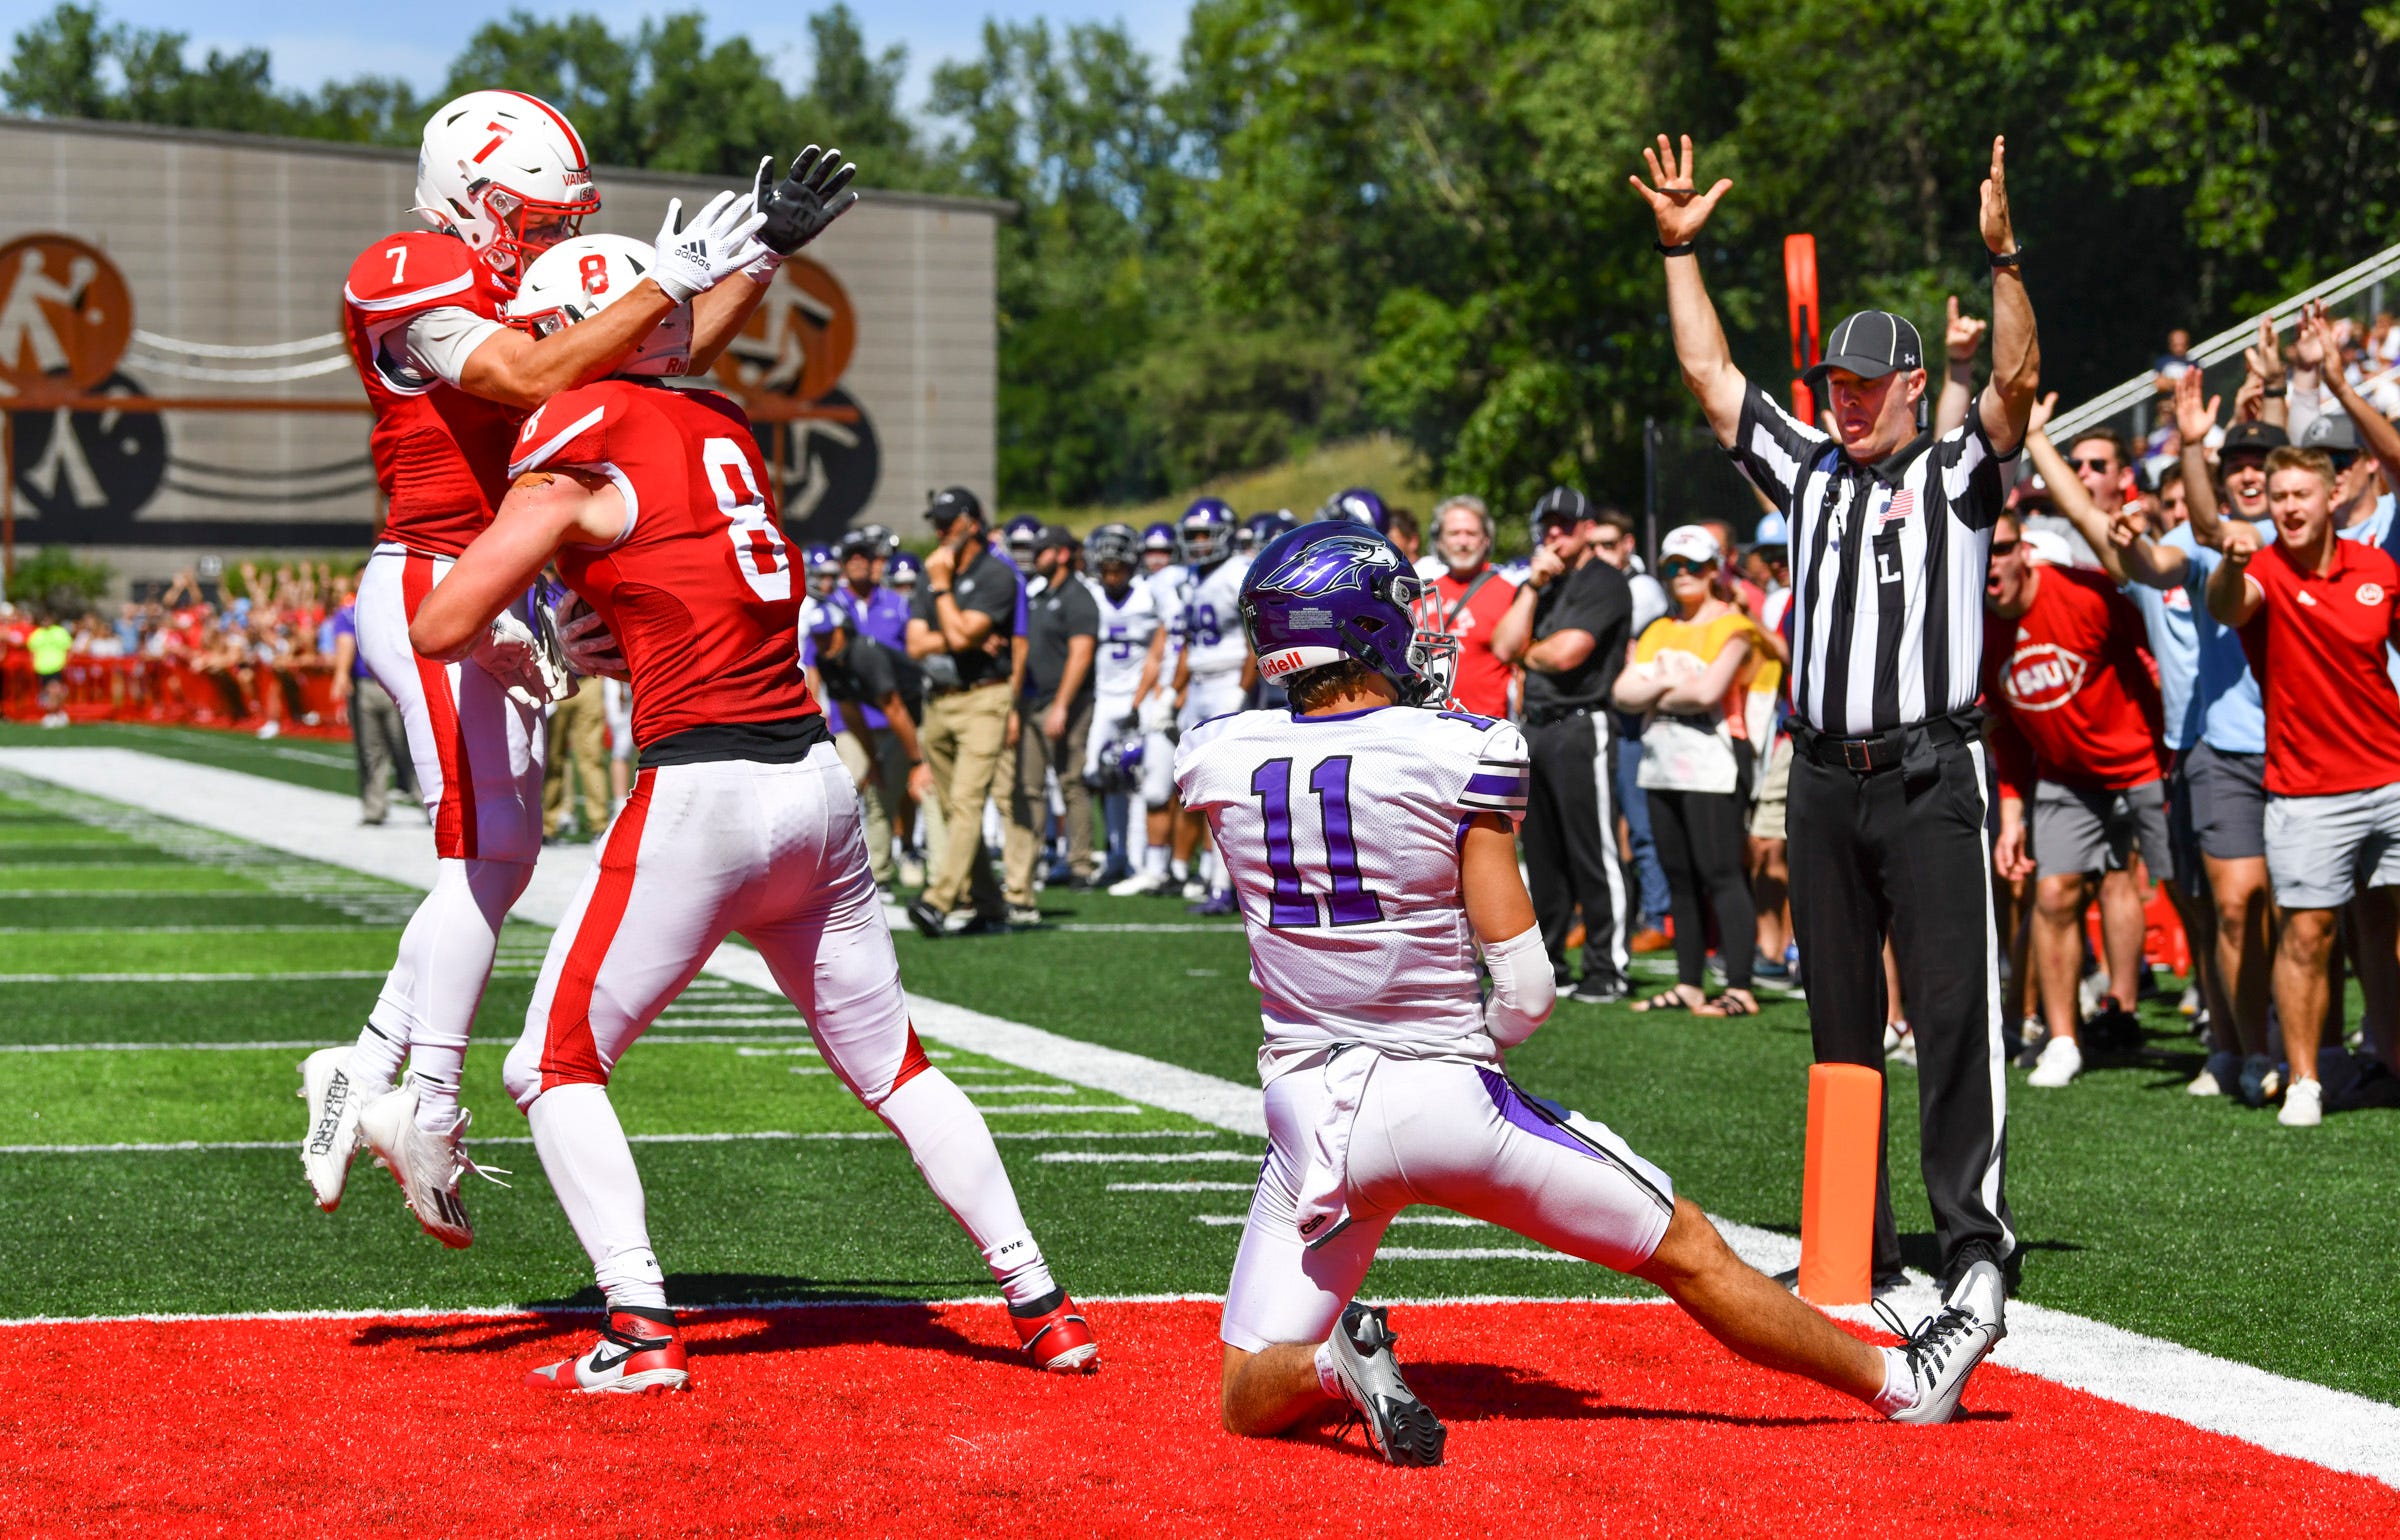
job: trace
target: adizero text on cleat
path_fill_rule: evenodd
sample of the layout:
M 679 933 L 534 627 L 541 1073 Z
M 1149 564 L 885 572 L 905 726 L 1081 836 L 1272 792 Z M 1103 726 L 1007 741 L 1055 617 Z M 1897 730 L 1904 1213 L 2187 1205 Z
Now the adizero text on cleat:
M 1022 1347 L 1038 1369 L 1051 1372 L 1093 1372 L 1099 1367 L 1097 1341 L 1076 1304 L 1062 1291 L 1031 1305 L 1029 1314 L 1019 1314 L 1014 1306 L 1008 1311 Z
M 685 1357 L 672 1311 L 624 1306 L 610 1311 L 599 1342 L 577 1357 L 530 1372 L 526 1382 L 529 1388 L 596 1394 L 672 1393 L 690 1389 Z
M 314 1051 L 299 1066 L 303 1080 L 299 1094 L 307 1109 L 308 1126 L 299 1146 L 305 1174 L 319 1207 L 329 1213 L 338 1208 L 345 1190 L 348 1170 L 361 1144 L 358 1120 L 367 1095 L 351 1081 L 346 1067 L 352 1050 L 339 1046 Z
M 1391 1465 L 1434 1466 L 1442 1463 L 1447 1429 L 1406 1385 L 1392 1351 L 1396 1336 L 1388 1327 L 1385 1307 L 1365 1307 L 1354 1302 L 1345 1309 L 1330 1341 L 1335 1371 L 1346 1401 L 1365 1424 L 1372 1445 Z

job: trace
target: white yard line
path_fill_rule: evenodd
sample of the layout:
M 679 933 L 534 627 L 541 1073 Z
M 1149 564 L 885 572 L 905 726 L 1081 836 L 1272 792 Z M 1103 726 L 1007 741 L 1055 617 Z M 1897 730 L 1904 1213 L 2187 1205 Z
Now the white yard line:
M 2400 1486 L 2400 1409 L 2019 1300 L 2010 1306 L 2010 1333 L 1994 1360 L 2112 1401 L 2242 1439 L 2278 1453 Z M 422 827 L 357 825 L 352 798 L 117 749 L 0 749 L 1 767 L 300 856 L 425 889 L 431 882 L 435 857 Z M 923 1034 L 1020 1068 L 1180 1113 L 1227 1131 L 1264 1138 L 1263 1106 L 1257 1088 L 914 995 L 911 1016 Z M 516 913 L 555 926 L 585 873 L 584 860 L 542 862 Z M 1768 1272 L 1794 1264 L 1797 1239 L 1740 1225 L 1720 1225 L 1738 1253 Z M 758 954 L 728 944 L 712 958 L 704 971 L 770 992 L 774 986 Z M 1143 1162 L 1258 1162 L 1256 1150 L 1161 1153 Z M 1043 1161 L 1114 1162 L 1111 1152 L 1060 1150 L 1037 1157 Z M 1930 1314 L 1931 1289 L 1919 1283 L 1900 1307 Z M 1380 1256 L 1419 1261 L 1426 1248 L 1386 1248 Z

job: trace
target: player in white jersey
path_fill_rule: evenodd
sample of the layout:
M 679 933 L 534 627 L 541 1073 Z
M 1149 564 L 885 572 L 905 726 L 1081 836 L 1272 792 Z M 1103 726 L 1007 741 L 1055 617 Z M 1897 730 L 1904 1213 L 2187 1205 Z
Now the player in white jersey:
M 1449 1208 L 1657 1284 L 1735 1353 L 1850 1393 L 1899 1422 L 1947 1421 L 1970 1372 L 2002 1334 L 1999 1271 L 1980 1262 L 1950 1306 L 1890 1350 L 1865 1345 L 1733 1254 L 1701 1211 L 1606 1127 L 1520 1090 L 1502 1057 L 1539 1027 L 1555 1002 L 1555 984 L 1517 864 L 1514 833 L 1529 787 L 1528 749 L 1515 726 L 1459 712 L 1407 709 L 1445 698 L 1452 639 L 1416 634 L 1411 608 L 1422 586 L 1390 541 L 1367 528 L 1319 522 L 1281 536 L 1259 553 L 1240 611 L 1264 676 L 1287 686 L 1292 710 L 1250 712 L 1196 726 L 1179 748 L 1176 782 L 1187 805 L 1206 816 L 1236 884 L 1263 1003 L 1265 1042 L 1259 1057 L 1271 1141 L 1226 1296 L 1221 1408 L 1229 1432 L 1268 1437 L 1346 1403 L 1393 1464 L 1439 1464 L 1446 1430 L 1401 1378 L 1385 1311 L 1353 1302 L 1388 1223 L 1410 1203 Z
M 1114 896 L 1169 894 L 1181 888 L 1190 843 L 1179 839 L 1172 775 L 1177 719 L 1175 672 L 1183 644 L 1193 569 L 1171 559 L 1179 551 L 1175 527 L 1159 522 L 1140 536 L 1139 555 L 1145 569 L 1133 581 L 1146 592 L 1159 624 L 1153 634 L 1151 657 L 1158 667 L 1150 687 L 1138 692 L 1136 707 L 1141 746 L 1138 771 L 1139 788 L 1146 811 L 1146 843 L 1135 872 L 1109 889 Z M 1224 505 L 1204 499 L 1193 508 Z M 1180 843 L 1181 856 L 1171 849 Z
M 1242 709 L 1254 676 L 1248 642 L 1238 623 L 1240 595 L 1251 560 L 1235 555 L 1236 524 L 1233 509 L 1218 499 L 1199 499 L 1188 509 L 1179 526 L 1187 574 L 1174 677 L 1179 737 L 1199 724 Z M 1193 913 L 1228 916 L 1234 912 L 1230 886 L 1221 860 L 1207 878 L 1202 878 L 1204 822 L 1186 808 L 1176 816 L 1173 838 L 1173 862 L 1188 871 L 1185 897 L 1201 899 Z
M 1085 544 L 1087 575 L 1099 612 L 1099 634 L 1094 663 L 1094 705 L 1088 733 L 1083 779 L 1100 793 L 1109 843 L 1109 881 L 1133 881 L 1144 853 L 1135 847 L 1129 830 L 1133 779 L 1146 773 L 1141 709 L 1145 700 L 1157 693 L 1168 632 L 1147 574 L 1142 570 L 1139 537 L 1130 525 L 1112 522 L 1096 528 Z M 1157 825 L 1155 844 L 1166 844 L 1166 818 L 1163 804 L 1151 818 Z M 1147 778 L 1164 783 L 1172 777 L 1170 772 L 1149 772 Z

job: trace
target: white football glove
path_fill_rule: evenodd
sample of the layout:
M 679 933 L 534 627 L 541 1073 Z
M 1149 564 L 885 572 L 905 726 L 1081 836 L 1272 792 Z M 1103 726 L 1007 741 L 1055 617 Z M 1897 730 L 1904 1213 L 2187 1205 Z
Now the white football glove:
M 619 644 L 607 627 L 604 618 L 579 595 L 572 595 L 556 612 L 558 636 L 567 664 L 578 674 L 630 683 L 630 674 Z
M 1167 733 L 1173 730 L 1176 714 L 1173 703 L 1162 689 L 1144 698 L 1137 712 L 1140 727 L 1144 733 Z
M 539 640 L 524 622 L 505 610 L 496 618 L 469 655 L 469 661 L 500 683 L 512 698 L 526 705 L 538 705 L 543 698 L 544 684 Z
M 766 215 L 741 193 L 728 190 L 710 201 L 689 229 L 680 227 L 681 201 L 672 199 L 654 245 L 656 261 L 649 275 L 676 303 L 683 303 L 726 278 L 741 271 L 754 260 L 752 238 L 764 223 Z

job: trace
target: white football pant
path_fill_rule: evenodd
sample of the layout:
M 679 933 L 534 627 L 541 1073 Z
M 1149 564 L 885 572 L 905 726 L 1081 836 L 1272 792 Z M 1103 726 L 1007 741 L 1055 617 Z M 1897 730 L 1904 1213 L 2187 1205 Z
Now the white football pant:
M 452 562 L 379 545 L 361 575 L 357 599 L 358 646 L 366 664 L 398 704 L 440 860 L 436 881 L 404 932 L 395 962 L 349 1066 L 353 1080 L 367 1088 L 389 1084 L 406 1054 L 420 1083 L 419 1120 L 424 1127 L 446 1129 L 452 1119 L 467 1038 L 493 963 L 501 922 L 528 882 L 540 849 L 545 713 L 512 699 L 501 684 L 470 661 L 446 665 L 418 655 L 407 637 L 409 621 Z
M 1487 1221 L 1566 1254 L 1626 1272 L 1646 1262 L 1664 1236 L 1674 1201 L 1671 1181 L 1603 1126 L 1522 1091 L 1497 1068 L 1459 1060 L 1419 1060 L 1381 1056 L 1360 1098 L 1348 1145 L 1349 1224 L 1312 1251 L 1296 1232 L 1296 1205 L 1312 1156 L 1313 1134 L 1325 1093 L 1322 1064 L 1308 1062 L 1276 1078 L 1264 1091 L 1270 1143 L 1235 1263 L 1221 1324 L 1222 1341 L 1252 1353 L 1274 1344 L 1322 1342 L 1359 1289 L 1393 1216 L 1411 1204 L 1427 1204 Z
M 912 1027 L 880 898 L 868 867 L 859 799 L 834 747 L 826 742 L 797 765 L 726 761 L 641 769 L 546 957 L 521 1037 L 504 1062 L 503 1081 L 529 1119 L 546 1170 L 613 1303 L 641 1303 L 657 1277 L 634 1160 L 602 1089 L 623 1054 L 731 933 L 755 946 L 836 1076 L 899 1135 L 937 1196 L 968 1231 L 1005 1287 L 1028 1268 L 1048 1279 L 982 1115 L 922 1051 Z

